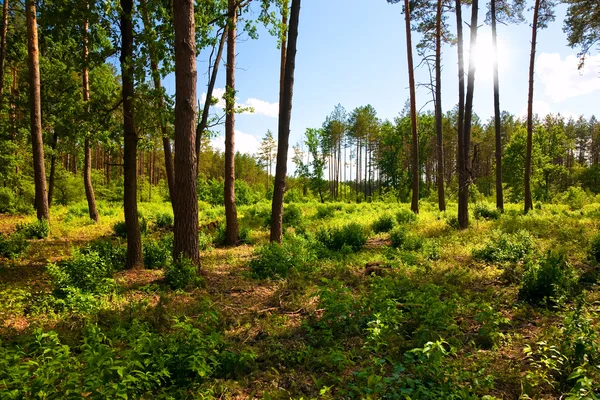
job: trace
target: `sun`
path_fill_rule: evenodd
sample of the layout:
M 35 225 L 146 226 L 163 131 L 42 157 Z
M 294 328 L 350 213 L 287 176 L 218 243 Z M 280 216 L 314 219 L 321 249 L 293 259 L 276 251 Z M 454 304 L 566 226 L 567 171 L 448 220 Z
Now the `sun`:
M 491 33 L 489 30 L 480 30 L 477 39 L 477 44 L 474 50 L 475 64 L 477 69 L 476 74 L 476 79 L 492 81 L 493 77 L 493 73 L 494 63 L 497 58 L 500 74 L 510 66 L 510 52 L 504 41 L 499 37 L 497 40 L 497 55 L 494 49 Z M 468 63 L 468 58 L 464 61 Z M 468 53 L 466 57 L 470 57 Z

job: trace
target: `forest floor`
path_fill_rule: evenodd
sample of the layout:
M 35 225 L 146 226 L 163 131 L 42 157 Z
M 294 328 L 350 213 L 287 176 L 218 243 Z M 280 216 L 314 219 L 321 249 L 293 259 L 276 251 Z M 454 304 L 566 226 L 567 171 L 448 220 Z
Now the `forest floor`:
M 140 212 L 148 223 L 144 239 L 146 263 L 154 268 L 136 272 L 105 267 L 125 245 L 113 232 L 113 226 L 123 219 L 118 205 L 101 202 L 101 222 L 93 224 L 85 216 L 85 204 L 53 207 L 49 238 L 28 241 L 29 247 L 18 258 L 0 258 L 0 398 L 130 398 L 327 399 L 331 398 L 448 399 L 553 399 L 594 399 L 600 397 L 600 317 L 599 264 L 590 254 L 590 244 L 600 231 L 600 203 L 591 203 L 574 210 L 566 205 L 545 205 L 524 216 L 517 205 L 510 205 L 501 217 L 478 211 L 468 230 L 453 229 L 456 204 L 445 213 L 438 212 L 434 204 L 423 202 L 420 216 L 412 222 L 407 205 L 391 203 L 330 204 L 296 203 L 299 214 L 291 223 L 281 251 L 268 250 L 268 203 L 239 207 L 240 225 L 249 232 L 247 243 L 236 247 L 218 247 L 219 228 L 201 233 L 201 281 L 173 291 L 160 263 L 167 263 L 169 228 L 158 228 L 160 217 L 170 212 L 168 203 L 140 203 Z M 362 223 L 365 243 L 353 250 L 350 236 L 340 250 L 327 249 L 326 230 L 333 231 L 352 222 Z M 213 228 L 224 220 L 221 208 L 201 205 L 200 226 Z M 34 221 L 34 217 L 0 215 L 0 231 L 6 239 L 20 224 Z M 110 243 L 87 264 L 85 246 L 106 242 Z M 396 226 L 391 232 L 374 233 L 371 227 L 386 219 Z M 96 272 L 104 268 L 111 270 L 108 278 Z M 283 264 L 293 266 L 283 271 L 276 269 Z

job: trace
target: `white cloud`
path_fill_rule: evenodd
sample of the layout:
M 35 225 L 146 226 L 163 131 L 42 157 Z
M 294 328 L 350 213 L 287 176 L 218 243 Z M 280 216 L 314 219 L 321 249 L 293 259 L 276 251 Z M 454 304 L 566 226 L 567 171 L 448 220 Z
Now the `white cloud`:
M 600 91 L 600 55 L 587 57 L 584 68 L 578 71 L 579 58 L 574 55 L 570 55 L 563 59 L 558 53 L 543 53 L 538 56 L 536 63 L 536 71 L 540 81 L 544 86 L 544 93 L 554 102 L 560 102 L 569 98 L 592 93 L 596 91 Z
M 258 151 L 259 145 L 259 140 L 253 136 L 237 130 L 235 130 L 234 145 L 235 151 L 247 154 L 254 154 Z M 219 150 L 223 152 L 225 149 L 225 139 L 224 135 L 215 138 L 211 140 L 211 145 L 214 149 Z
M 251 114 L 267 116 L 274 118 L 278 118 L 279 108 L 279 102 L 271 103 L 255 98 L 249 98 L 244 102 L 242 102 L 236 97 L 236 107 L 252 108 L 254 112 L 246 112 L 243 114 Z M 225 109 L 225 101 L 223 97 L 225 90 L 224 88 L 214 88 L 212 97 L 219 99 L 218 103 L 214 106 L 220 109 Z M 203 104 L 206 100 L 206 93 L 203 93 L 201 97 Z

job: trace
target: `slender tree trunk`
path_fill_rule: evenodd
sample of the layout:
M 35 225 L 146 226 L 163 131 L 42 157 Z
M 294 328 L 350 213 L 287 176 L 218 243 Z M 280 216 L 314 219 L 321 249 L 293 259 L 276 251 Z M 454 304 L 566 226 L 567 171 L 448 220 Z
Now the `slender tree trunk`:
M 162 111 L 166 111 L 166 107 L 164 98 L 162 94 L 162 87 L 158 65 L 158 58 L 151 33 L 153 33 L 150 20 L 147 9 L 146 0 L 140 0 L 140 6 L 145 33 L 151 38 L 148 44 L 148 53 L 150 61 L 151 71 L 154 85 L 157 92 L 157 107 Z M 173 202 L 175 189 L 175 182 L 173 161 L 173 157 L 165 119 L 161 117 L 160 122 L 160 127 L 161 131 L 163 148 L 165 159 L 165 169 L 169 193 L 169 197 Z
M 458 211 L 459 226 L 464 230 L 468 225 L 468 183 L 466 163 L 467 154 L 465 154 L 465 129 L 464 125 L 465 105 L 464 62 L 464 47 L 463 34 L 462 7 L 461 0 L 456 0 L 457 38 L 458 66 L 459 89 L 458 130 L 458 141 L 457 148 L 458 152 L 457 159 L 457 166 L 459 178 Z
M 436 75 L 435 102 L 435 116 L 437 139 L 437 173 L 436 177 L 438 194 L 438 206 L 440 211 L 445 211 L 446 207 L 445 202 L 444 177 L 444 158 L 443 135 L 443 121 L 441 97 L 441 58 L 442 36 L 442 22 L 443 0 L 438 0 L 437 6 L 436 23 L 436 50 L 435 71 Z
M 194 0 L 175 0 L 173 5 L 175 33 L 175 68 L 176 90 L 175 121 L 175 178 L 176 188 L 174 202 L 174 233 L 173 256 L 175 260 L 182 256 L 191 259 L 195 264 L 199 264 L 198 225 L 198 215 L 196 159 L 196 148 L 195 144 L 196 136 L 196 84 L 197 80 L 194 5 Z
M 226 110 L 225 133 L 225 170 L 224 197 L 226 220 L 226 244 L 231 245 L 237 244 L 238 240 L 238 229 L 237 212 L 235 198 L 235 150 L 234 146 L 235 124 L 235 75 L 237 23 L 237 4 L 236 0 L 228 0 L 229 19 L 228 25 L 226 80 Z
M 276 165 L 275 180 L 272 204 L 271 229 L 270 238 L 271 242 L 276 242 L 281 243 L 283 234 L 282 223 L 284 195 L 286 187 L 287 161 L 289 146 L 290 123 L 292 110 L 295 64 L 297 45 L 299 18 L 301 4 L 301 0 L 292 0 L 289 30 L 289 44 L 288 42 L 285 58 L 285 70 L 279 112 L 279 120 L 278 147 Z
M 99 215 L 97 210 L 94 192 L 91 176 L 91 153 L 89 133 L 87 131 L 84 142 L 84 169 L 83 173 L 85 190 L 89 214 L 91 220 L 98 222 Z M 82 74 L 83 100 L 87 105 L 88 113 L 89 111 L 89 81 L 88 60 L 89 56 L 88 43 L 88 20 L 85 18 L 83 30 L 83 56 L 84 66 Z
M 121 24 L 122 43 L 120 60 L 122 73 L 122 88 L 124 123 L 124 153 L 123 157 L 124 171 L 124 209 L 127 239 L 127 268 L 134 269 L 143 269 L 143 264 L 141 235 L 138 217 L 137 202 L 137 176 L 136 172 L 137 150 L 137 144 L 138 140 L 134 124 L 134 107 L 133 103 L 134 89 L 133 66 L 133 31 L 132 16 L 133 0 L 120 0 L 122 9 Z
M 49 220 L 49 213 L 46 180 L 42 131 L 39 59 L 37 26 L 35 1 L 31 0 L 26 0 L 26 7 L 27 30 L 28 42 L 28 57 L 30 96 L 30 112 L 32 144 L 35 190 L 35 203 L 38 220 Z
M 2 27 L 0 39 L 0 105 L 2 104 L 4 89 L 5 59 L 6 61 L 6 43 L 8 27 L 8 12 L 9 0 L 4 0 L 2 22 Z
M 56 131 L 54 131 L 53 136 L 51 147 L 52 151 L 51 158 L 50 171 L 48 187 L 48 207 L 50 208 L 52 204 L 54 188 L 55 175 L 56 157 L 56 149 L 58 141 L 58 135 Z
M 228 28 L 226 25 L 222 34 L 214 64 L 212 68 L 211 77 L 208 85 L 206 99 L 203 110 L 201 119 L 196 128 L 196 142 L 197 172 L 198 173 L 200 169 L 200 159 L 202 135 L 207 129 L 211 101 L 218 74 L 219 67 L 221 62 L 223 50 L 228 37 Z
M 530 59 L 529 74 L 528 110 L 527 119 L 527 142 L 525 163 L 524 194 L 525 192 L 524 211 L 526 213 L 533 208 L 531 189 L 531 182 L 532 164 L 531 160 L 532 156 L 533 120 L 533 105 L 534 85 L 535 59 L 537 36 L 540 0 L 536 0 L 535 3 L 534 14 L 532 28 L 532 35 Z
M 492 45 L 495 53 L 493 77 L 494 81 L 494 106 L 495 148 L 496 170 L 496 201 L 497 209 L 503 212 L 504 210 L 502 177 L 502 147 L 501 124 L 500 93 L 499 95 L 499 75 L 497 55 L 497 37 L 496 4 L 496 0 L 491 0 L 491 16 L 492 38 Z
M 412 140 L 411 150 L 412 154 L 412 196 L 411 209 L 413 212 L 418 214 L 419 210 L 419 193 L 420 173 L 418 147 L 417 117 L 416 104 L 416 90 L 412 52 L 411 24 L 410 13 L 410 7 L 409 0 L 405 0 L 405 22 L 406 28 L 407 50 L 408 65 L 410 93 L 411 134 Z

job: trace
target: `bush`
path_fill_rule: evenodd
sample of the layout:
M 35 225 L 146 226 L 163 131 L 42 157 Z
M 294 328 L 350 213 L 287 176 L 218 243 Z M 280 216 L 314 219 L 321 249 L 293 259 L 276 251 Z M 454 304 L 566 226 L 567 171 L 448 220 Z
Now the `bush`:
M 44 219 L 38 220 L 27 224 L 18 224 L 16 228 L 17 233 L 23 235 L 25 239 L 43 239 L 47 237 L 49 233 L 50 229 L 48 221 Z
M 395 224 L 394 217 L 391 215 L 387 214 L 380 217 L 375 221 L 373 222 L 372 227 L 374 232 L 377 233 L 388 232 L 392 230 L 394 228 Z
M 575 288 L 576 280 L 573 267 L 568 263 L 564 253 L 548 252 L 546 256 L 540 260 L 531 261 L 527 264 L 519 293 L 519 299 L 527 302 L 533 305 L 552 305 L 561 304 L 573 294 Z
M 417 215 L 411 211 L 403 209 L 400 209 L 396 214 L 396 219 L 399 225 L 400 224 L 405 224 L 415 222 L 417 219 Z
M 474 215 L 476 219 L 497 220 L 501 215 L 500 211 L 494 208 L 488 207 L 488 205 L 484 203 L 477 203 L 474 210 Z
M 571 210 L 575 211 L 576 210 L 581 210 L 587 202 L 587 196 L 584 190 L 578 187 L 570 186 L 567 191 L 564 195 L 564 200 L 563 198 L 564 203 L 568 204 Z
M 227 233 L 226 229 L 226 225 L 222 224 L 224 225 L 219 225 L 214 239 L 213 243 L 218 246 L 222 246 L 226 244 Z M 250 242 L 250 238 L 251 230 L 247 227 L 241 227 L 238 231 L 238 242 L 235 244 L 246 244 Z
M 86 246 L 80 249 L 80 253 L 85 255 L 91 253 L 97 253 L 99 257 L 103 259 L 110 267 L 112 271 L 124 270 L 127 260 L 127 247 L 119 240 L 103 239 L 99 239 L 90 243 Z
M 201 278 L 197 272 L 198 268 L 191 260 L 185 257 L 180 257 L 179 259 L 172 263 L 166 265 L 165 272 L 165 277 L 166 281 L 172 289 L 184 289 L 192 285 L 195 286 L 201 282 Z
M 508 234 L 497 231 L 493 232 L 491 239 L 483 248 L 473 251 L 473 257 L 480 260 L 490 262 L 516 262 L 522 260 L 534 250 L 534 242 L 532 237 L 526 230 L 521 230 L 514 234 Z
M 13 192 L 10 188 L 0 187 L 0 213 L 9 213 L 13 211 L 13 206 L 15 202 L 15 197 Z
M 302 222 L 302 212 L 300 208 L 294 204 L 290 204 L 285 206 L 284 205 L 284 209 L 282 219 L 283 225 L 292 227 L 299 226 Z
M 423 248 L 424 242 L 423 238 L 414 234 L 408 232 L 405 227 L 398 227 L 391 232 L 390 236 L 392 247 L 406 250 L 411 251 L 417 251 Z
M 29 248 L 29 244 L 22 234 L 16 233 L 9 236 L 5 236 L 0 232 L 0 256 L 5 257 L 10 259 L 14 259 L 19 257 Z
M 460 224 L 457 216 L 451 216 L 446 219 L 446 224 L 453 229 L 458 229 L 460 228 Z
M 113 231 L 116 236 L 122 238 L 126 238 L 127 236 L 127 229 L 125 221 L 117 221 L 113 226 Z M 141 233 L 144 234 L 147 232 L 147 222 L 146 218 L 142 216 L 143 217 L 139 217 L 139 221 L 140 229 Z
M 317 234 L 317 240 L 330 250 L 335 251 L 339 251 L 346 247 L 349 251 L 358 252 L 367 241 L 367 233 L 363 226 L 357 223 L 351 223 L 340 228 L 321 229 Z
M 254 259 L 250 262 L 249 266 L 254 276 L 260 279 L 270 278 L 274 279 L 287 277 L 292 271 L 296 271 L 303 268 L 312 256 L 307 251 L 304 241 L 297 237 L 292 238 L 288 238 L 281 244 L 273 242 L 260 247 L 256 250 Z
M 171 228 L 173 225 L 173 215 L 170 213 L 160 213 L 156 215 L 156 221 L 155 223 L 156 227 L 161 228 L 159 229 Z
M 150 269 L 158 269 L 164 267 L 171 262 L 172 244 L 172 236 L 167 236 L 159 240 L 146 240 L 143 244 L 143 259 L 145 268 Z
M 600 233 L 593 237 L 590 243 L 590 257 L 591 259 L 596 261 L 596 262 L 600 263 Z
M 51 263 L 47 265 L 47 271 L 55 288 L 53 293 L 56 297 L 65 298 L 72 294 L 74 289 L 78 289 L 85 293 L 97 294 L 106 292 L 112 286 L 107 284 L 114 271 L 113 267 L 109 261 L 103 258 L 95 251 L 84 252 L 76 252 L 73 258 L 56 264 Z
M 336 210 L 335 206 L 331 205 L 318 205 L 317 208 L 316 219 L 321 219 L 330 218 L 334 216 Z

